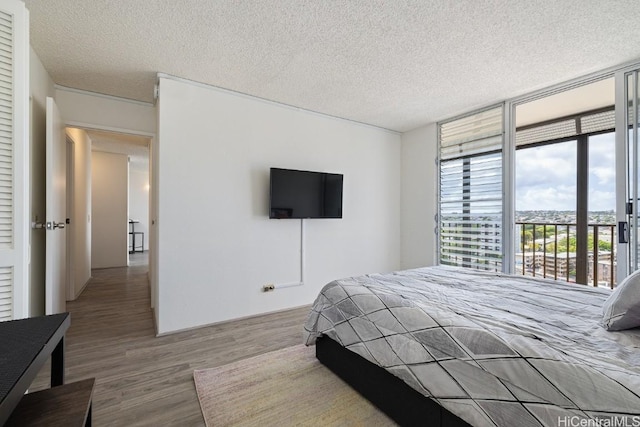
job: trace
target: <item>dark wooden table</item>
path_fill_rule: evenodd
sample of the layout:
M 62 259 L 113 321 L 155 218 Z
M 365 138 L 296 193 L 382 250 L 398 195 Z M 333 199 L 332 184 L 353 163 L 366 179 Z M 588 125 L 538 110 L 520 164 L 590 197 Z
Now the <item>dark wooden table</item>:
M 131 225 L 131 230 L 129 234 L 132 238 L 132 243 L 130 251 L 129 249 L 129 254 L 132 254 L 137 252 L 144 252 L 144 232 L 136 232 L 135 229 L 135 224 L 139 224 L 139 220 L 131 219 L 128 220 L 130 227 Z M 142 242 L 141 249 L 138 251 L 136 248 L 136 238 L 137 236 L 141 236 Z
M 70 324 L 70 313 L 62 313 L 53 315 L 10 321 L 0 322 L 0 426 L 4 424 L 22 398 L 24 394 L 46 361 L 51 355 L 51 387 L 64 384 L 64 336 Z

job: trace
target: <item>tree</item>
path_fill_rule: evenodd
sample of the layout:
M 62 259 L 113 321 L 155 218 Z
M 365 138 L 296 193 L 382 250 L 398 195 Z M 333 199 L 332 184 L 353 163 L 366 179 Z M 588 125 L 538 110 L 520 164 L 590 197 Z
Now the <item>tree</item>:
M 558 252 L 567 252 L 567 245 L 569 252 L 576 252 L 577 244 L 577 240 L 575 236 L 572 236 L 568 239 L 564 237 L 558 241 Z M 598 250 L 610 252 L 612 248 L 611 242 L 598 239 Z M 594 251 L 594 235 L 589 233 L 587 245 L 588 251 Z M 551 249 L 553 252 L 553 242 L 551 245 Z
M 522 249 L 524 250 L 525 248 L 530 246 L 533 240 L 533 234 L 531 231 L 527 230 L 525 230 L 524 233 L 524 242 L 522 243 L 524 247 Z

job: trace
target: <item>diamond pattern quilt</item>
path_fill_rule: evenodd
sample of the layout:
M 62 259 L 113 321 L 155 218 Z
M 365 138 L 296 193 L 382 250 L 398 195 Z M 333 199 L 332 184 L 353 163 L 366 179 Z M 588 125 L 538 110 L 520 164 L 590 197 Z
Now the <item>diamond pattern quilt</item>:
M 603 303 L 610 294 L 610 290 L 535 278 L 440 266 L 382 274 L 374 274 L 333 281 L 322 289 L 305 324 L 305 342 L 311 346 L 319 336 L 325 335 L 403 380 L 422 394 L 431 398 L 460 418 L 475 426 L 640 426 L 640 329 L 610 333 L 600 326 Z

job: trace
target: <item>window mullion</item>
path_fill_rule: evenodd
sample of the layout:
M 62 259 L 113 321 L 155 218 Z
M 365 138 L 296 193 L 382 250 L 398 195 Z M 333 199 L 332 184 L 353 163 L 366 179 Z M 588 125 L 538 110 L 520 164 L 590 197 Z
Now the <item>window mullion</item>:
M 588 182 L 589 172 L 589 157 L 588 138 L 583 135 L 577 138 L 577 192 L 576 221 L 576 283 L 587 284 L 588 280 L 588 259 L 589 255 L 588 250 L 588 196 L 589 186 Z

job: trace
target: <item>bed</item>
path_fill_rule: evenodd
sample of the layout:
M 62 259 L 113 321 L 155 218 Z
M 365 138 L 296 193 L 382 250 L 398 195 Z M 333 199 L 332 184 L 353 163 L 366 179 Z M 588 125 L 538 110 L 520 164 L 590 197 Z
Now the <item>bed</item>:
M 526 277 L 440 266 L 382 274 L 374 274 L 333 281 L 324 287 L 315 302 L 305 324 L 305 341 L 307 345 L 317 344 L 317 358 L 402 425 L 457 426 L 530 426 L 613 425 L 640 426 L 640 328 L 611 333 L 602 327 L 603 305 L 611 294 L 610 290 Z

